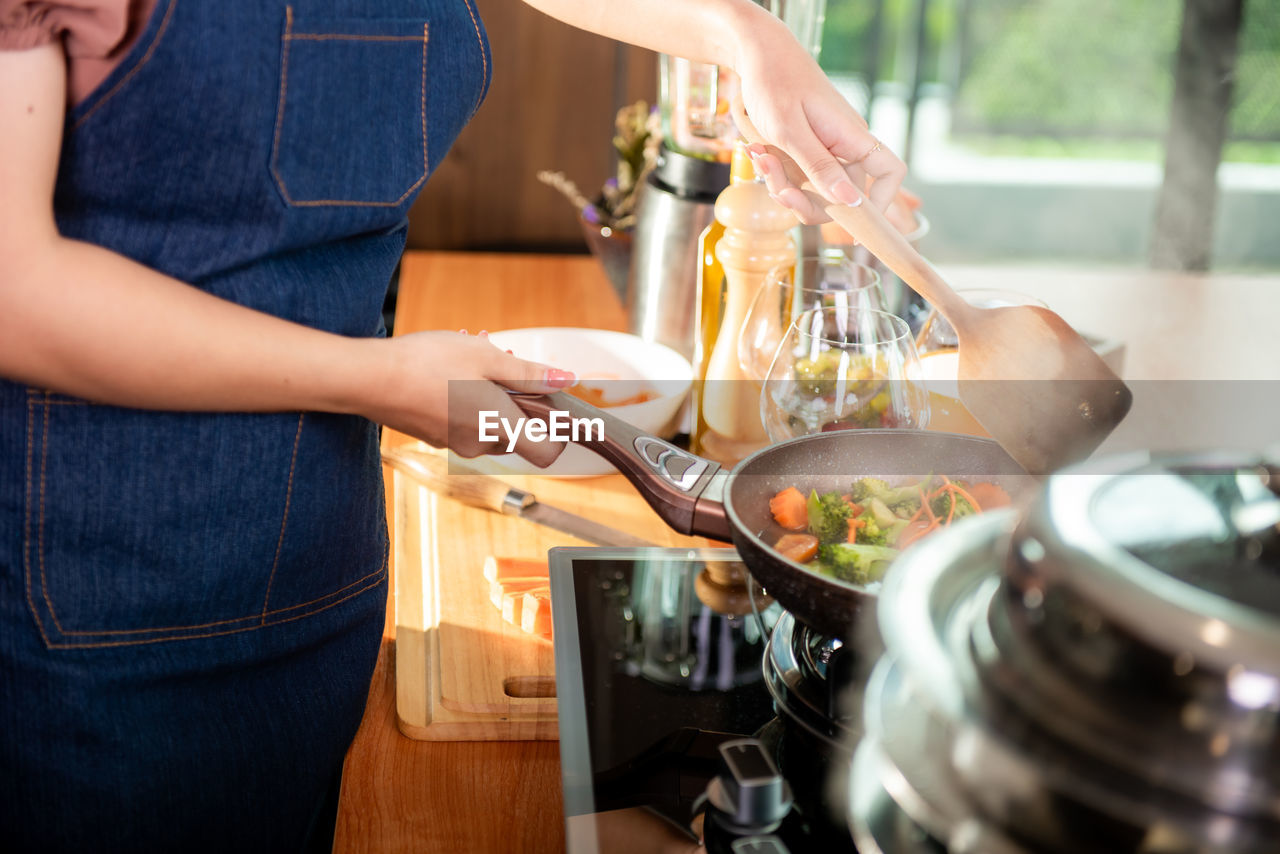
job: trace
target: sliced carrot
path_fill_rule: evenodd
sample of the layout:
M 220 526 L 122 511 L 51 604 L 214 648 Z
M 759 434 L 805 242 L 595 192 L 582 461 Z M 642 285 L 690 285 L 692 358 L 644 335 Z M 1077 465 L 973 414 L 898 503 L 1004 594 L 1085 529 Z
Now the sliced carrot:
M 788 487 L 775 495 L 770 501 L 770 509 L 775 521 L 781 526 L 791 530 L 802 531 L 808 526 L 806 498 L 796 487 Z
M 948 478 L 944 475 L 942 478 L 946 492 L 950 500 L 947 516 L 944 524 L 948 525 L 952 522 L 958 501 L 954 486 Z
M 647 402 L 660 396 L 659 392 L 652 390 L 642 390 L 632 395 L 616 399 L 609 399 L 602 388 L 590 386 L 585 386 L 580 383 L 565 390 L 570 394 L 598 408 L 606 408 L 633 405 Z
M 930 501 L 942 495 L 950 493 L 950 488 L 947 484 L 943 484 L 927 494 L 926 498 Z
M 548 578 L 545 576 L 523 577 L 512 578 L 499 582 L 490 582 L 490 600 L 493 605 L 501 610 L 504 595 L 510 592 L 523 593 L 533 589 L 548 586 Z
M 548 564 L 546 560 L 533 559 L 514 557 L 503 557 L 490 556 L 485 559 L 483 573 L 485 579 L 491 582 L 503 582 L 511 578 L 524 577 L 549 577 Z
M 522 609 L 529 601 L 529 596 L 544 595 L 549 596 L 549 588 L 544 586 L 528 590 L 507 590 L 503 592 L 501 611 L 504 621 L 520 627 L 522 623 Z
M 984 510 L 1007 506 L 1012 503 L 1010 496 L 1003 488 L 996 484 L 988 482 L 979 482 L 967 486 L 969 494 L 972 496 L 972 500 L 976 500 Z
M 895 544 L 896 547 L 901 548 L 918 538 L 931 529 L 931 523 L 926 518 L 919 518 L 909 522 L 907 526 L 901 532 Z
M 897 548 L 903 549 L 940 527 L 941 523 L 935 518 L 927 523 L 923 518 L 908 525 L 895 544 Z
M 867 521 L 865 518 L 851 518 L 848 520 L 849 528 L 847 538 L 847 543 L 855 543 L 858 532 L 866 527 Z
M 850 493 L 841 494 L 841 498 L 851 509 L 852 515 L 856 516 L 861 514 L 865 510 L 862 505 L 852 501 Z
M 787 558 L 802 563 L 808 562 L 816 556 L 819 546 L 818 538 L 809 534 L 784 534 L 774 545 L 774 549 Z
M 976 512 L 980 513 L 983 511 L 983 507 L 970 492 L 965 489 L 961 484 L 947 480 L 946 483 L 948 489 L 952 491 L 953 496 L 958 494 L 972 505 Z
M 937 523 L 937 518 L 929 503 L 932 498 L 936 497 L 936 493 L 925 496 L 922 490 L 922 507 L 928 515 L 931 523 Z
M 527 633 L 549 636 L 552 630 L 551 611 L 551 603 L 548 590 L 531 591 L 524 595 L 522 604 L 520 626 Z

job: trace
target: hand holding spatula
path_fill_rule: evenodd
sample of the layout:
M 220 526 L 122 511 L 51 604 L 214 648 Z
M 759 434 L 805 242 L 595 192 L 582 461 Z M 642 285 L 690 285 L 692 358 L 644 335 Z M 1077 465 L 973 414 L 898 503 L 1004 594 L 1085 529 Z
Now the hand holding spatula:
M 1125 417 L 1133 400 L 1130 390 L 1083 338 L 1057 314 L 1040 306 L 975 307 L 958 295 L 865 197 L 851 205 L 834 203 L 814 191 L 797 165 L 779 150 L 771 147 L 769 151 L 780 160 L 790 179 L 805 192 L 811 202 L 851 234 L 913 290 L 932 304 L 957 332 L 959 397 L 971 413 L 1020 465 L 1032 474 L 1044 474 L 1087 457 Z M 734 110 L 739 129 L 750 142 L 760 138 L 737 103 Z

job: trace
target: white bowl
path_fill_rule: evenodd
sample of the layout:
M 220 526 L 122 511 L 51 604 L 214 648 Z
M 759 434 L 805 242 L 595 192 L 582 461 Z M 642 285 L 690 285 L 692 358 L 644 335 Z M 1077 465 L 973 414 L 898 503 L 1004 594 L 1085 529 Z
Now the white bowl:
M 626 333 L 595 329 L 567 327 L 539 327 L 491 332 L 488 339 L 495 345 L 519 357 L 577 373 L 580 384 L 600 390 L 606 403 L 647 391 L 658 395 L 645 402 L 605 407 L 607 412 L 649 433 L 668 439 L 678 428 L 680 411 L 691 387 L 693 370 L 689 361 L 670 347 Z M 581 446 L 569 444 L 553 465 L 541 469 L 515 454 L 486 456 L 468 463 L 477 468 L 523 474 L 567 476 L 601 476 L 617 470 L 597 454 Z

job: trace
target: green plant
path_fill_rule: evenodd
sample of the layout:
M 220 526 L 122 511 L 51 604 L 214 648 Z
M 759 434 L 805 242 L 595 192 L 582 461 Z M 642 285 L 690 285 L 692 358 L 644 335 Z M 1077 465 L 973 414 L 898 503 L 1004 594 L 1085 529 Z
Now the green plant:
M 654 165 L 661 136 L 659 115 L 641 100 L 619 109 L 615 121 L 615 133 L 612 142 L 617 158 L 616 174 L 606 180 L 597 199 L 589 200 L 563 172 L 544 170 L 536 175 L 540 181 L 560 191 L 575 207 L 585 221 L 621 231 L 628 231 L 635 225 L 635 206 L 639 188 Z

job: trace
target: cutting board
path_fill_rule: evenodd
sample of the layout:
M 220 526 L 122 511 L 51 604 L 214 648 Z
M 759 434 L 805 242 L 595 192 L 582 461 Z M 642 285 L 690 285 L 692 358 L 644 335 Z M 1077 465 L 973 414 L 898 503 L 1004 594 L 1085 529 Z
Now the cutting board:
M 556 710 L 553 643 L 508 624 L 489 600 L 489 583 L 483 577 L 483 563 L 489 555 L 545 559 L 549 549 L 560 546 L 586 546 L 591 544 L 520 519 L 467 506 L 435 494 L 401 471 L 388 469 L 392 482 L 394 541 L 397 712 L 400 730 L 410 738 L 435 741 L 554 740 L 559 736 Z M 513 486 L 532 492 L 541 500 L 654 541 L 655 545 L 701 547 L 710 541 L 677 535 L 665 525 L 621 476 L 567 479 L 512 475 L 502 478 Z

